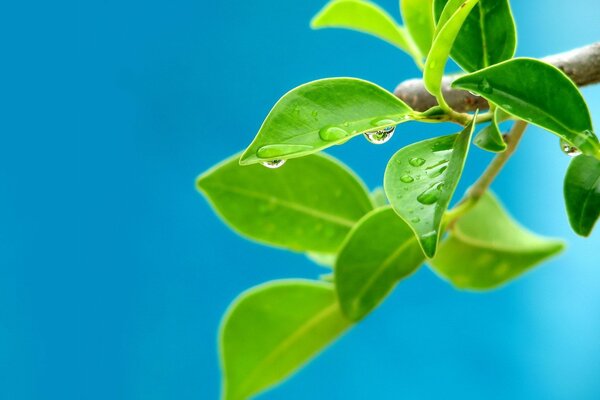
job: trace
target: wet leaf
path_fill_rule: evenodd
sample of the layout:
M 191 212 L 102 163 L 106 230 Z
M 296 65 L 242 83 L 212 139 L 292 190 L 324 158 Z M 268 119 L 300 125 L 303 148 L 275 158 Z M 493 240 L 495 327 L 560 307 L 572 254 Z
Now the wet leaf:
M 566 175 L 564 185 L 564 193 L 567 211 L 571 226 L 576 233 L 582 236 L 589 236 L 593 228 L 600 216 L 600 161 L 592 157 L 582 155 L 574 158 L 571 162 Z

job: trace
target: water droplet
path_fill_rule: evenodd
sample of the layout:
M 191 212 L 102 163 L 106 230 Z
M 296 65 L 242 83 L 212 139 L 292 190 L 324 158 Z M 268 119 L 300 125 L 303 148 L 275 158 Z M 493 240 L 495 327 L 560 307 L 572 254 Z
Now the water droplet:
M 450 161 L 446 160 L 440 160 L 434 164 L 431 165 L 426 167 L 426 171 L 427 170 L 433 169 L 437 167 L 448 163 Z
M 436 178 L 443 174 L 447 169 L 449 167 L 445 166 L 443 166 L 437 170 L 433 171 L 429 176 L 429 178 Z
M 426 161 L 425 159 L 416 157 L 415 158 L 411 158 L 409 161 L 409 164 L 415 167 L 419 167 L 423 165 Z
M 270 169 L 275 169 L 280 167 L 285 164 L 286 160 L 269 160 L 271 161 L 262 162 L 261 164 L 266 167 Z
M 561 139 L 560 142 L 560 146 L 562 151 L 567 155 L 571 157 L 575 157 L 581 155 L 582 153 L 577 147 L 573 146 L 569 143 L 563 139 Z
M 257 157 L 265 159 L 279 159 L 280 157 L 312 150 L 311 146 L 304 145 L 286 144 L 276 144 L 272 145 L 267 145 L 260 147 L 257 151 Z
M 389 126 L 380 130 L 369 132 L 364 133 L 365 138 L 370 142 L 374 144 L 383 144 L 389 141 L 393 135 L 395 130 L 395 126 Z
M 344 138 L 349 136 L 348 132 L 341 128 L 336 126 L 326 126 L 319 131 L 319 135 L 322 140 L 327 141 L 336 141 Z
M 470 94 L 475 97 L 479 97 L 481 96 L 477 93 L 470 91 L 469 92 Z
M 479 82 L 478 87 L 478 89 L 482 92 L 486 94 L 490 94 L 493 93 L 493 88 L 486 78 Z
M 425 205 L 429 205 L 433 204 L 437 202 L 440 196 L 441 192 L 443 188 L 443 184 L 439 183 L 440 184 L 435 184 L 431 186 L 417 197 L 417 201 Z
M 416 217 L 411 220 L 412 223 L 416 223 L 420 222 L 420 218 Z
M 399 179 L 404 183 L 410 183 L 414 181 L 414 178 L 412 176 L 408 175 L 404 175 Z

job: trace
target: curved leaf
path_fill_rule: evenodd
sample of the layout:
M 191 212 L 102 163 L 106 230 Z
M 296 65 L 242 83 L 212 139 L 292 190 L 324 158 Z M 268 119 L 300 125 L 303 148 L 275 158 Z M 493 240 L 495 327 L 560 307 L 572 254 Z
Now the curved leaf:
M 383 207 L 375 210 L 364 216 L 349 234 L 340 251 L 335 267 L 335 283 L 342 310 L 351 320 L 360 320 L 381 302 L 394 287 L 400 279 L 404 278 L 414 272 L 423 262 L 425 258 L 414 234 L 410 227 L 395 214 L 391 207 Z
M 337 255 L 334 253 L 325 253 L 311 252 L 307 252 L 306 255 L 307 258 L 314 263 L 322 267 L 329 268 L 333 268 Z
M 600 216 L 600 161 L 592 157 L 581 155 L 573 159 L 567 171 L 564 184 L 564 193 L 567 211 L 571 226 L 576 233 L 582 236 L 589 236 L 593 228 Z
M 476 93 L 496 104 L 505 111 L 531 123 L 549 130 L 581 150 L 585 154 L 600 158 L 600 143 L 592 131 L 592 123 L 586 102 L 573 82 L 560 70 L 539 60 L 524 58 L 516 58 L 461 77 L 453 82 L 452 87 L 468 90 Z
M 333 27 L 351 29 L 372 35 L 396 46 L 410 55 L 418 65 L 422 65 L 421 57 L 417 48 L 403 27 L 397 24 L 394 20 L 387 12 L 377 5 L 367 1 L 359 0 L 334 0 L 329 3 L 315 16 L 311 22 L 312 29 Z
M 478 6 L 473 8 L 466 19 L 453 45 L 451 53 L 453 59 L 465 70 L 469 72 L 479 70 L 486 67 L 509 59 L 514 56 L 516 48 L 516 29 L 514 20 L 508 0 L 479 0 Z M 441 17 L 442 11 L 448 0 L 435 0 L 435 7 L 436 20 Z
M 473 143 L 482 149 L 492 152 L 502 152 L 506 150 L 507 146 L 506 142 L 504 140 L 503 135 L 499 127 L 499 115 L 502 111 L 500 109 L 496 109 L 491 124 L 480 131 L 475 137 Z
M 407 29 L 423 56 L 426 57 L 431 47 L 435 26 L 433 12 L 433 0 L 400 0 L 400 6 L 403 19 Z
M 352 324 L 341 314 L 332 285 L 328 283 L 303 280 L 283 280 L 270 282 L 251 289 L 240 295 L 230 306 L 223 319 L 220 330 L 219 340 L 223 381 L 223 400 L 244 400 L 280 382 L 288 377 L 332 342 Z
M 368 192 L 362 182 L 346 167 L 333 158 L 325 155 L 313 155 L 289 163 L 275 170 L 258 165 L 243 167 L 239 165 L 235 156 L 212 168 L 197 179 L 197 187 L 207 198 L 215 210 L 230 227 L 244 236 L 257 241 L 298 251 L 335 252 L 356 221 L 373 208 Z
M 486 193 L 475 207 L 460 219 L 452 228 L 448 238 L 442 243 L 436 256 L 431 262 L 433 269 L 452 283 L 456 287 L 465 289 L 482 290 L 494 288 L 515 278 L 534 266 L 563 250 L 564 245 L 561 241 L 546 238 L 533 234 L 516 223 L 506 212 L 498 201 L 493 195 Z
M 410 119 L 413 112 L 407 105 L 391 93 L 370 82 L 352 78 L 331 78 L 311 82 L 300 86 L 285 94 L 275 105 L 268 115 L 254 140 L 242 155 L 239 164 L 246 165 L 274 159 L 287 159 L 305 156 L 346 141 L 352 137 L 365 132 L 375 131 L 395 125 Z
M 454 42 L 467 16 L 472 9 L 477 4 L 478 0 L 462 0 L 459 2 L 451 0 L 447 5 L 443 12 L 436 30 L 432 46 L 426 61 L 425 65 L 423 78 L 426 89 L 434 96 L 441 99 L 442 95 L 441 84 L 446 64 Z
M 461 176 L 468 151 L 470 140 L 475 124 L 471 122 L 461 133 L 427 140 L 410 145 L 398 151 L 390 160 L 385 171 L 384 186 L 387 196 L 396 213 L 407 223 L 416 234 L 425 254 L 431 258 L 435 253 L 441 233 L 442 218 L 449 205 L 451 199 Z

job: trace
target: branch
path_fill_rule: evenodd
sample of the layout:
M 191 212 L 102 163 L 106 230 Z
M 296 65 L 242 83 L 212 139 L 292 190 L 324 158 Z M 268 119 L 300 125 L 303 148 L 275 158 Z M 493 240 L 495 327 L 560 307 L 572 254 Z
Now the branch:
M 542 60 L 557 67 L 564 72 L 580 87 L 600 82 L 600 41 L 593 44 L 563 53 L 547 57 Z M 413 79 L 402 82 L 398 85 L 394 92 L 397 96 L 417 111 L 424 111 L 438 104 L 435 98 L 427 92 L 421 79 Z M 457 111 L 462 112 L 488 109 L 488 102 L 481 97 L 473 95 L 466 91 L 451 89 L 450 84 L 458 75 L 444 76 L 442 83 L 444 96 L 450 106 Z

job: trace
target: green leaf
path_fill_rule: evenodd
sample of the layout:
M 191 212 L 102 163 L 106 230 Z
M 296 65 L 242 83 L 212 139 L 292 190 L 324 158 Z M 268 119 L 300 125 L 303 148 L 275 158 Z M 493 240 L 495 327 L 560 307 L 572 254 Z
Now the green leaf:
M 335 282 L 342 310 L 351 320 L 358 320 L 364 317 L 381 302 L 394 287 L 398 281 L 414 272 L 423 262 L 425 258 L 415 236 L 410 227 L 395 214 L 391 207 L 385 207 L 374 210 L 362 218 L 349 234 L 340 251 L 335 267 Z
M 375 208 L 382 207 L 388 205 L 389 203 L 384 190 L 382 187 L 378 187 L 372 191 L 370 195 L 371 200 Z
M 570 223 L 574 231 L 581 236 L 589 236 L 595 224 L 600 216 L 600 161 L 592 157 L 582 155 L 574 158 L 571 162 L 566 175 L 564 185 L 564 193 L 567 211 Z
M 400 0 L 400 6 L 403 19 L 407 29 L 423 56 L 426 57 L 431 47 L 435 26 L 433 12 L 433 0 Z
M 473 143 L 482 149 L 492 152 L 502 152 L 506 150 L 507 146 L 506 142 L 504 140 L 503 135 L 499 127 L 499 115 L 502 111 L 500 109 L 496 109 L 491 124 L 480 131 L 474 139 Z
M 519 225 L 509 216 L 495 197 L 488 193 L 480 199 L 478 204 L 460 219 L 452 228 L 449 236 L 441 245 L 437 255 L 431 262 L 433 269 L 443 277 L 447 279 L 455 286 L 463 289 L 482 290 L 494 288 L 515 278 L 534 266 L 563 250 L 564 245 L 561 241 L 542 237 L 534 234 Z
M 245 165 L 276 159 L 288 159 L 304 156 L 344 142 L 361 133 L 378 131 L 409 120 L 413 114 L 412 109 L 391 93 L 370 82 L 352 78 L 331 78 L 311 82 L 300 86 L 285 94 L 275 105 L 266 118 L 255 139 L 241 157 L 240 164 Z
M 479 0 L 478 5 L 468 15 L 453 45 L 451 53 L 453 59 L 464 69 L 469 72 L 479 70 L 491 65 L 510 59 L 514 56 L 516 48 L 516 29 L 514 20 L 508 0 Z M 435 9 L 436 19 L 441 18 L 442 10 L 449 0 L 435 0 Z
M 245 237 L 264 243 L 299 251 L 334 253 L 357 220 L 373 208 L 364 184 L 345 166 L 333 158 L 325 155 L 314 155 L 290 162 L 275 170 L 258 165 L 243 167 L 238 164 L 236 155 L 209 170 L 198 178 L 197 187 L 207 198 L 215 210 L 230 227 Z
M 270 282 L 251 289 L 242 294 L 231 304 L 222 321 L 219 338 L 221 360 L 224 382 L 222 399 L 227 400 L 244 400 L 275 385 L 288 377 L 343 333 L 351 324 L 341 313 L 331 284 L 304 280 L 284 280 Z
M 337 256 L 336 254 L 328 253 L 307 252 L 306 255 L 307 258 L 314 263 L 322 267 L 331 268 L 335 265 L 335 261 Z
M 435 254 L 441 231 L 442 218 L 449 205 L 450 201 L 458 183 L 464 166 L 474 125 L 473 120 L 461 133 L 427 140 L 410 145 L 398 151 L 390 160 L 385 171 L 384 186 L 388 198 L 395 211 L 411 228 L 417 236 L 425 254 L 431 258 Z
M 524 58 L 516 58 L 461 77 L 453 82 L 453 87 L 475 92 L 512 115 L 549 130 L 579 149 L 585 154 L 600 158 L 600 143 L 592 131 L 592 123 L 586 102 L 573 82 L 560 70 L 539 60 Z
M 454 42 L 467 16 L 472 9 L 477 4 L 478 0 L 462 0 L 459 2 L 451 0 L 447 5 L 441 17 L 436 30 L 433 43 L 425 64 L 423 79 L 426 89 L 434 96 L 439 99 L 442 99 L 442 88 L 441 83 L 447 61 Z
M 418 49 L 403 27 L 396 23 L 394 20 L 387 12 L 377 5 L 367 1 L 357 0 L 334 0 L 329 3 L 315 16 L 311 22 L 312 29 L 335 27 L 333 28 L 345 28 L 354 30 L 375 36 L 399 48 L 409 54 L 420 67 L 422 64 L 421 57 Z

